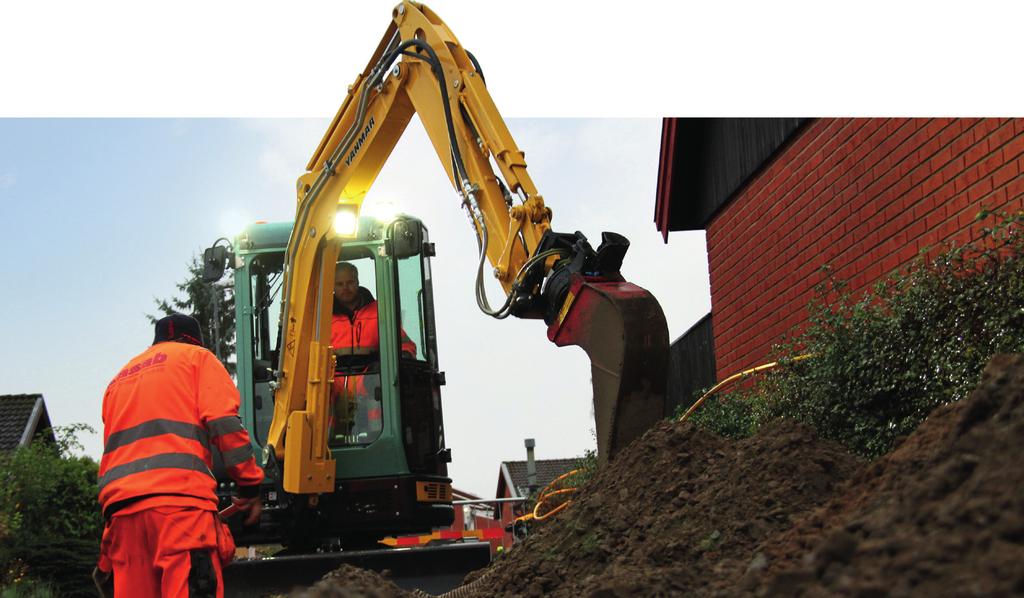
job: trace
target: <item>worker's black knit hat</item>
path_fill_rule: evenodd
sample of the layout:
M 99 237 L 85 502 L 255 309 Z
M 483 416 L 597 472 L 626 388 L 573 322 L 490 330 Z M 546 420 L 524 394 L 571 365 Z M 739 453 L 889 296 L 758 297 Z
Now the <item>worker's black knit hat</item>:
M 155 321 L 155 335 L 153 344 L 169 341 L 188 343 L 204 347 L 202 333 L 198 321 L 191 316 L 175 313 Z

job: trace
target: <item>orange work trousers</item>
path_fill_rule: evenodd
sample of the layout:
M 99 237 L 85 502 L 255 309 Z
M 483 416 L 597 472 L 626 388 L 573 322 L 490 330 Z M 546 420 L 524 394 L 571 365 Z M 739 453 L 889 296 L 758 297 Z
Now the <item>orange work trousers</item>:
M 112 567 L 115 598 L 139 597 L 186 598 L 197 596 L 223 598 L 223 582 L 221 562 L 218 556 L 218 527 L 215 520 L 216 512 L 187 507 L 155 507 L 128 514 L 114 516 L 105 533 L 101 551 Z

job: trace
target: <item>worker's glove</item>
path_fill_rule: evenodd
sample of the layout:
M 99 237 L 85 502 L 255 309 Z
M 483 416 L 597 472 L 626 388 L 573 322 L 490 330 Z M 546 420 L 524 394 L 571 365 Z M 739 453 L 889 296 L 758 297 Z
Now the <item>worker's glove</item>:
M 249 513 L 243 523 L 247 526 L 252 525 L 259 521 L 260 516 L 262 509 L 262 502 L 260 496 L 245 498 L 236 496 L 231 499 L 234 506 L 236 506 L 240 511 Z
M 103 571 L 97 567 L 93 569 L 92 578 L 99 594 L 103 598 L 111 598 L 114 596 L 113 571 Z

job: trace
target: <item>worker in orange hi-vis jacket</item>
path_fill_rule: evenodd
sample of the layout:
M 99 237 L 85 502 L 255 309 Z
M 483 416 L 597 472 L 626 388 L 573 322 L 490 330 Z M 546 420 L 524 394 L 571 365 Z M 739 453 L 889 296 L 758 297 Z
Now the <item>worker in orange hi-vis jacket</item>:
M 265 474 L 256 463 L 248 435 L 238 415 L 239 394 L 223 365 L 204 347 L 198 321 L 186 315 L 174 314 L 156 321 L 154 345 L 128 362 L 110 383 L 103 398 L 104 451 L 99 470 L 99 499 L 106 522 L 96 574 L 97 586 L 111 587 L 115 596 L 223 596 L 222 566 L 233 557 L 234 543 L 218 515 L 210 444 L 220 449 L 228 475 L 237 482 L 237 496 L 232 499 L 236 507 L 247 514 L 246 525 L 258 521 L 262 507 L 258 488 Z
M 332 346 L 339 355 L 358 353 L 375 353 L 379 351 L 380 341 L 378 318 L 378 303 L 367 288 L 360 286 L 357 267 L 347 262 L 336 263 L 332 317 Z M 375 404 L 368 395 L 363 376 L 336 375 L 332 384 L 332 394 L 335 412 L 345 411 L 345 398 L 349 392 L 355 395 L 365 410 L 368 429 L 374 431 L 381 429 L 382 415 L 380 406 Z M 412 358 L 416 356 L 417 346 L 400 327 L 402 357 Z M 340 418 L 331 417 L 331 429 Z

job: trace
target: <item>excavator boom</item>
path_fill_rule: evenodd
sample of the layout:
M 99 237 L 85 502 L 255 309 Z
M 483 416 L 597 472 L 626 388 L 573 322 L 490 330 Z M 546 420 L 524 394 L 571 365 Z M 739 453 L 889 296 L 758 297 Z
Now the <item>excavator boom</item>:
M 648 292 L 623 280 L 618 270 L 629 241 L 609 232 L 595 251 L 583 235 L 551 232 L 551 213 L 528 174 L 526 162 L 487 90 L 483 70 L 437 15 L 422 4 L 406 1 L 394 8 L 391 22 L 365 70 L 358 75 L 298 182 L 296 216 L 285 258 L 282 318 L 283 339 L 273 419 L 266 445 L 284 465 L 284 489 L 293 493 L 332 492 L 334 463 L 326 444 L 331 378 L 335 363 L 330 344 L 330 306 L 335 263 L 346 237 L 333 226 L 336 219 L 354 221 L 365 196 L 412 117 L 418 113 L 436 153 L 463 205 L 480 250 L 476 286 L 479 309 L 493 317 L 544 318 L 550 340 L 559 345 L 581 345 L 592 360 L 599 454 L 605 460 L 665 414 L 665 369 L 668 347 L 667 330 L 660 306 Z M 485 261 L 506 295 L 500 306 L 491 307 L 484 289 Z

